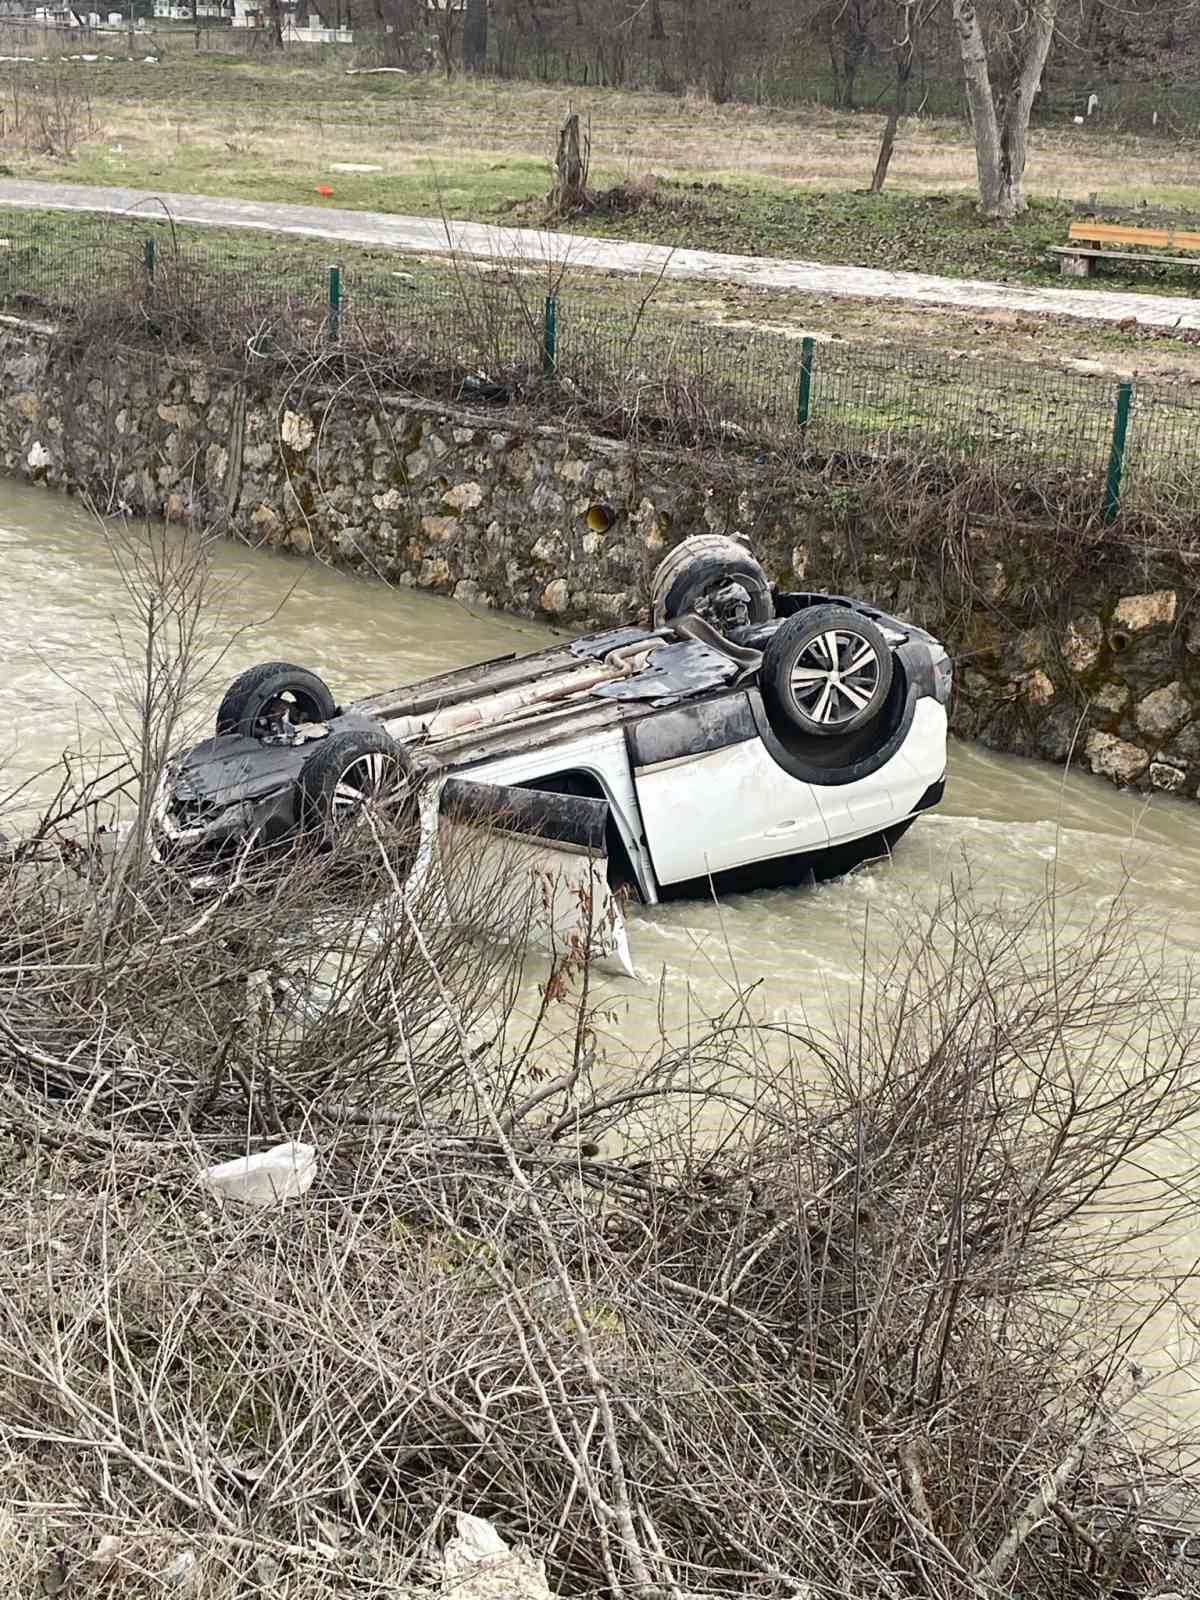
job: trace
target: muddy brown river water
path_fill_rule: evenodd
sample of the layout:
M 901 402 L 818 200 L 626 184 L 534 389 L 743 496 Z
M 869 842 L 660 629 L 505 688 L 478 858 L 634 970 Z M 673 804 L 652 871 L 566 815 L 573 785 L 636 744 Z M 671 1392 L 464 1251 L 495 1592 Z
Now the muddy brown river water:
M 725 1008 L 739 988 L 754 982 L 753 1009 L 760 1016 L 826 1023 L 854 1014 L 862 976 L 916 928 L 948 876 L 955 873 L 997 909 L 1045 893 L 1050 875 L 1068 895 L 1068 916 L 1085 916 L 1110 901 L 1121 884 L 1162 964 L 1192 959 L 1200 946 L 1200 807 L 1184 802 L 1122 794 L 1099 780 L 955 743 L 944 805 L 915 825 L 891 862 L 821 886 L 632 911 L 629 932 L 639 981 L 608 984 L 608 1031 L 601 1048 L 614 1065 L 658 1039 L 660 1011 L 669 1031 Z M 53 780 L 35 778 L 66 749 L 95 749 L 123 691 L 121 640 L 136 637 L 133 608 L 104 535 L 82 506 L 54 495 L 0 481 L 0 800 L 28 779 L 32 798 Z M 551 635 L 540 625 L 465 610 L 448 600 L 372 584 L 321 567 L 227 544 L 215 552 L 216 577 L 228 589 L 220 628 L 234 638 L 210 696 L 215 704 L 225 679 L 258 660 L 283 658 L 313 667 L 345 699 L 499 653 L 538 649 Z M 1162 1315 L 1140 1341 L 1148 1360 L 1170 1372 L 1162 1389 L 1200 1418 L 1200 1365 L 1183 1322 Z M 1187 1270 L 1200 1252 L 1200 1221 L 1147 1248 L 1146 1272 Z M 1187 1167 L 1193 1152 L 1179 1148 L 1162 1157 Z

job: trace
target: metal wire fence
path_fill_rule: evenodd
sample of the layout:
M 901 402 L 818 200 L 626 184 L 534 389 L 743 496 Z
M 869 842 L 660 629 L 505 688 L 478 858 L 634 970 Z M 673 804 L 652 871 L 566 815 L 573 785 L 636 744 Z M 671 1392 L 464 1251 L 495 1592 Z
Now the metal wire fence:
M 384 265 L 326 266 L 313 256 L 253 241 L 181 240 L 172 229 L 73 220 L 58 224 L 17 216 L 0 225 L 0 307 L 159 346 L 245 360 L 378 358 L 386 379 L 437 398 L 537 399 L 569 408 L 594 428 L 675 442 L 782 447 L 823 460 L 841 457 L 857 464 L 900 461 L 952 473 L 986 470 L 1015 489 L 1072 486 L 1076 502 L 1112 520 L 1122 511 L 1193 520 L 1200 508 L 1200 393 L 1180 385 L 1123 382 L 1014 363 L 1002 364 L 688 321 L 642 305 L 601 309 L 530 286 L 537 280 L 465 262 L 435 280 Z

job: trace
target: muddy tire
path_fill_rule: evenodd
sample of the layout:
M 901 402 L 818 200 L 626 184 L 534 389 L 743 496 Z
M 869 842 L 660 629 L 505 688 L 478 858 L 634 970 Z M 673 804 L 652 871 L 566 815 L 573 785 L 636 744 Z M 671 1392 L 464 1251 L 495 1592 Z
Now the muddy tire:
M 868 619 L 846 607 L 825 604 L 801 612 L 781 623 L 767 644 L 760 673 L 761 690 L 769 715 L 776 727 L 825 738 L 838 737 L 866 727 L 878 717 L 888 699 L 894 672 L 891 650 L 879 629 Z
M 318 676 L 304 668 L 286 662 L 268 662 L 249 669 L 231 683 L 218 709 L 215 732 L 219 735 L 236 733 L 252 737 L 262 736 L 268 712 L 286 716 L 293 723 L 321 723 L 336 715 L 337 705 L 329 688 Z
M 385 804 L 391 823 L 416 823 L 414 768 L 410 753 L 381 729 L 352 729 L 332 734 L 315 745 L 300 774 L 300 821 L 306 831 L 318 831 L 330 838 L 353 824 L 368 799 Z
M 775 617 L 770 583 L 763 568 L 744 545 L 725 536 L 705 535 L 685 540 L 665 557 L 653 576 L 650 595 L 654 627 L 661 627 L 681 617 L 694 613 L 718 627 L 769 622 Z M 735 584 L 743 592 L 744 600 L 730 597 L 746 611 L 744 616 L 729 615 L 730 591 Z

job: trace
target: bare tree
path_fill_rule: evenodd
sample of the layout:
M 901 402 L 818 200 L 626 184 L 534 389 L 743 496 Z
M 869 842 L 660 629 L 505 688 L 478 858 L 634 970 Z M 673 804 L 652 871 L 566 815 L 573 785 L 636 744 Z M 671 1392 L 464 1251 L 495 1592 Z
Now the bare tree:
M 488 0 L 466 0 L 463 33 L 462 55 L 464 68 L 469 71 L 482 71 L 486 68 L 488 48 Z
M 424 63 L 417 0 L 372 0 L 376 51 L 384 61 L 410 70 Z
M 735 0 L 727 5 L 714 5 L 703 0 L 678 0 L 677 27 L 668 35 L 660 5 L 655 5 L 648 15 L 648 27 L 641 38 L 644 50 L 655 44 L 655 56 L 665 66 L 666 54 L 660 47 L 670 38 L 676 45 L 675 65 L 680 81 L 703 91 L 714 103 L 722 104 L 734 99 L 739 77 L 762 37 L 767 24 L 765 0 Z M 646 21 L 641 8 L 632 15 L 639 23 Z
M 823 19 L 823 29 L 833 75 L 835 104 L 847 110 L 854 110 L 857 73 L 872 50 L 869 0 L 835 0 L 834 4 L 825 8 Z
M 884 186 L 893 154 L 899 125 L 908 110 L 909 93 L 920 33 L 941 0 L 900 0 L 900 37 L 895 46 L 896 77 L 893 100 L 886 121 L 870 189 L 872 193 L 880 193 Z
M 1006 220 L 1027 209 L 1023 186 L 1030 116 L 1054 33 L 1059 0 L 951 0 L 975 142 L 981 207 L 986 216 Z
M 462 20 L 462 11 L 457 0 L 438 0 L 430 9 L 439 56 L 446 78 L 453 76 L 456 67 L 458 37 Z

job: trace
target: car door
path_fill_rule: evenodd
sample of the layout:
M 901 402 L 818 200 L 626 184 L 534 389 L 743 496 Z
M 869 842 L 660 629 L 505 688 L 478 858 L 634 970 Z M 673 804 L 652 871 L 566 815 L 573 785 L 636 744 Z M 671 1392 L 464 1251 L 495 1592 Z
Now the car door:
M 518 938 L 559 958 L 586 945 L 600 969 L 635 977 L 621 904 L 609 886 L 605 840 L 609 808 L 603 800 L 449 777 L 436 786 L 437 819 L 423 817 L 423 830 L 436 836 L 436 850 L 441 896 L 452 920 L 477 936 L 502 943 Z
M 831 843 L 860 838 L 892 826 L 911 814 L 930 784 L 945 773 L 945 716 L 941 706 L 930 697 L 919 699 L 908 735 L 891 757 L 877 771 L 853 782 L 820 786 L 815 792 L 829 832 Z
M 679 707 L 644 720 L 629 729 L 628 744 L 646 844 L 660 885 L 670 885 L 794 854 L 825 849 L 829 833 L 812 787 L 792 777 L 772 759 L 761 740 L 743 693 L 721 699 Z

